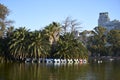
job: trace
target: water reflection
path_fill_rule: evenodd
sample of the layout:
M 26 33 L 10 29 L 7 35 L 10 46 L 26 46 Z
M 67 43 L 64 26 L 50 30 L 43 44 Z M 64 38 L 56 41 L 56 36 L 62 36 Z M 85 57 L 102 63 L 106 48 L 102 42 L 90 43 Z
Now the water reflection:
M 83 65 L 78 64 L 78 65 L 76 64 L 72 65 L 74 64 L 68 65 L 62 65 L 46 64 L 48 65 L 44 64 L 32 64 L 16 63 L 10 63 L 2 64 L 1 62 L 0 67 L 0 80 L 119 80 L 120 78 L 120 72 L 119 67 L 120 67 L 119 63 L 109 63 L 95 64 L 97 63 L 89 64 L 81 64 Z

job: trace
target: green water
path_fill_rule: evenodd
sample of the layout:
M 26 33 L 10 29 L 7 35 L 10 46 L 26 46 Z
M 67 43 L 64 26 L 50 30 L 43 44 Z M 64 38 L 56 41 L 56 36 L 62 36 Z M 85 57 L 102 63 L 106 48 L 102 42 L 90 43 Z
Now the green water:
M 82 64 L 76 65 L 78 64 L 66 65 L 56 65 L 50 64 L 52 65 L 40 64 L 34 64 L 30 63 L 32 64 L 18 63 L 0 63 L 0 80 L 120 80 L 120 62 L 105 62 L 107 63 L 102 63 L 100 64 L 96 63 Z

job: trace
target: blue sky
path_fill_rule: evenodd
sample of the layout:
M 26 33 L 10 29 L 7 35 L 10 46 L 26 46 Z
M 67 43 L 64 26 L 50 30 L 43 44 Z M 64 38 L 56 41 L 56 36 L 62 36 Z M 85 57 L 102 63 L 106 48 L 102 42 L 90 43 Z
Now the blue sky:
M 16 27 L 14 28 L 23 27 L 25 26 L 27 29 L 36 30 L 34 29 L 38 30 L 41 29 L 47 25 L 54 21 L 62 23 L 63 20 L 65 20 L 65 18 L 69 16 L 73 18 L 71 19 L 77 19 L 81 24 L 82 30 L 91 30 L 96 26 L 97 26 L 99 14 L 101 12 L 109 12 L 109 16 L 111 20 L 115 19 L 120 20 L 120 0 L 0 0 L 0 2 L 9 8 L 11 12 L 9 16 L 8 15 L 8 19 L 14 20 L 16 22 L 13 25 Z

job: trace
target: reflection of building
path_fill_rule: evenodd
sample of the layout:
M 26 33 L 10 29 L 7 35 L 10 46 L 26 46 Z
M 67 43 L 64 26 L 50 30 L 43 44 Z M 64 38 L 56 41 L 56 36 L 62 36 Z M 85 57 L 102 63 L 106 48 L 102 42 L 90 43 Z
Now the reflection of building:
M 110 21 L 110 19 L 108 15 L 108 12 L 104 12 L 99 14 L 98 25 L 99 26 L 105 27 L 108 31 L 114 29 L 120 29 L 120 21 L 118 20 L 116 20 Z

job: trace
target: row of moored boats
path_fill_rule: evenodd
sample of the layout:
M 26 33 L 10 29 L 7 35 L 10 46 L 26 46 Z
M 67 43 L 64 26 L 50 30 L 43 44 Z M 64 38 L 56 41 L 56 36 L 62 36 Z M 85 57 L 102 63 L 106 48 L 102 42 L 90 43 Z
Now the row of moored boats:
M 34 59 L 28 58 L 26 58 L 25 63 L 45 63 L 50 64 L 54 63 L 59 64 L 68 64 L 66 63 L 70 64 L 75 63 L 76 64 L 83 63 L 87 63 L 87 60 L 85 59 L 45 59 L 41 58 L 37 59 L 33 58 Z

